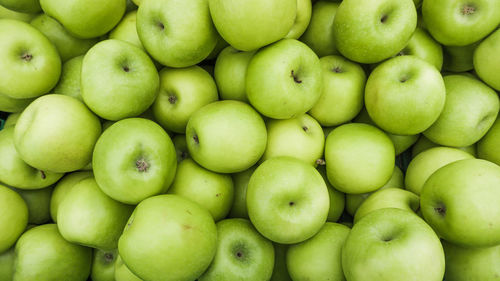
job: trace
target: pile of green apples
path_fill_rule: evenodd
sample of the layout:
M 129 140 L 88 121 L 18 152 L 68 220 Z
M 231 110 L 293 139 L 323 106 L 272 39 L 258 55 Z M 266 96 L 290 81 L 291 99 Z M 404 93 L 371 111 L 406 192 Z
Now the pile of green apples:
M 10 114 L 0 134 L 0 281 L 282 281 L 482 281 L 500 280 L 500 103 L 500 0 L 89 0 L 0 0 L 0 111 Z M 401 157 L 409 160 L 409 165 L 395 165 Z

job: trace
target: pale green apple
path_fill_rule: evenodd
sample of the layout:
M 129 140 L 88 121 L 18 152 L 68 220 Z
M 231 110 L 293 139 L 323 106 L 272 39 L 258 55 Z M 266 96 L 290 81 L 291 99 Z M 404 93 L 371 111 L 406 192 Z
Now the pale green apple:
M 0 281 L 12 281 L 13 279 L 12 280 L 14 273 L 14 264 L 15 256 L 14 247 L 13 247 L 8 250 L 2 253 L 0 253 Z
M 443 46 L 443 55 L 444 59 L 443 66 L 443 70 L 454 72 L 463 72 L 472 70 L 474 68 L 473 61 L 473 55 L 475 50 L 479 43 L 477 42 L 470 45 L 462 46 Z
M 427 129 L 437 120 L 445 105 L 446 93 L 445 85 L 442 77 L 438 70 L 429 63 L 415 56 L 398 56 L 382 63 L 373 70 L 367 80 L 365 91 L 365 106 L 372 120 L 382 129 L 390 133 L 400 135 L 415 135 Z
M 274 262 L 274 266 L 272 274 L 270 281 L 292 281 L 291 277 L 289 275 L 286 263 L 286 253 L 289 246 L 283 244 L 273 243 L 275 256 Z
M 28 224 L 32 224 L 39 225 L 46 223 L 50 221 L 50 205 L 51 195 L 53 190 L 52 186 L 41 189 L 33 190 L 26 190 L 10 187 L 15 191 L 21 196 L 26 203 L 28 210 Z
M 422 5 L 422 12 L 425 23 L 430 34 L 439 42 L 444 45 L 457 46 L 464 46 L 478 41 L 486 36 L 500 24 L 500 2 L 496 0 L 471 0 L 467 1 L 445 0 L 425 0 Z
M 499 143 L 500 137 L 500 118 L 497 118 L 493 125 L 482 139 L 477 142 L 477 153 L 479 158 L 487 160 L 500 165 L 500 147 Z
M 7 112 L 20 112 L 24 110 L 34 99 L 35 98 L 23 99 L 18 99 L 12 98 L 8 96 L 0 94 L 0 111 Z
M 0 200 L 1 206 L 0 227 L 2 230 L 0 233 L 0 253 L 4 252 L 14 245 L 16 241 L 26 228 L 28 221 L 28 206 L 20 195 L 7 187 L 0 185 Z
M 367 124 L 353 123 L 340 125 L 330 133 L 325 144 L 325 156 L 327 175 L 330 182 L 336 189 L 342 192 L 355 194 L 373 191 L 381 187 L 390 179 L 394 169 L 395 161 L 394 145 L 390 139 L 385 133 L 373 126 Z
M 260 161 L 264 161 L 268 159 L 280 156 L 287 156 L 294 157 L 312 165 L 316 165 L 316 161 L 323 156 L 325 137 L 321 125 L 313 118 L 305 113 L 293 118 L 284 120 L 275 120 L 271 119 L 266 122 L 267 132 L 267 144 L 266 149 Z
M 424 29 L 417 27 L 405 48 L 400 51 L 397 55 L 412 55 L 417 57 L 435 66 L 438 71 L 440 71 L 442 67 L 443 63 L 443 53 L 442 46 L 432 38 L 428 32 Z
M 500 29 L 498 29 L 490 35 L 478 45 L 474 52 L 473 56 L 473 60 L 474 68 L 478 76 L 486 83 L 490 86 L 500 92 L 500 78 L 496 74 L 500 73 Z
M 175 135 L 172 139 L 176 152 L 177 163 L 179 163 L 184 160 L 190 158 L 189 152 L 187 146 L 186 139 L 185 135 L 179 134 L 180 135 Z
M 267 238 L 274 242 L 285 244 L 298 243 L 310 238 L 317 233 L 326 221 L 330 205 L 328 190 L 322 177 L 316 169 L 307 163 L 292 157 L 278 157 L 269 159 L 259 166 L 252 175 L 248 184 L 247 193 L 247 208 L 250 219 L 258 231 Z
M 219 174 L 208 170 L 200 166 L 191 159 L 186 159 L 179 163 L 174 181 L 170 187 L 167 193 L 179 195 L 199 204 L 210 212 L 216 222 L 226 217 L 230 210 L 234 200 L 234 188 L 231 176 L 226 174 Z
M 339 4 L 331 1 L 322 0 L 315 3 L 312 8 L 312 13 L 309 25 L 300 39 L 303 42 L 307 45 L 320 57 L 338 54 L 333 33 L 333 24 L 336 12 L 338 8 Z
M 139 38 L 137 31 L 136 24 L 137 14 L 137 10 L 132 10 L 125 15 L 120 22 L 109 34 L 109 39 L 115 39 L 125 41 L 134 45 L 144 50 L 142 43 Z
M 323 82 L 321 64 L 316 54 L 302 42 L 292 39 L 285 39 L 259 50 L 251 60 L 248 66 L 246 77 L 246 91 L 248 99 L 252 105 L 262 114 L 268 117 L 276 119 L 286 119 L 295 117 L 310 110 L 318 100 L 321 94 L 322 86 Z
M 342 57 L 333 55 L 320 58 L 322 70 L 323 82 L 322 94 L 314 106 L 310 109 L 309 114 L 317 120 L 323 126 L 336 126 L 347 122 L 353 119 L 361 110 L 363 106 L 366 75 L 361 66 Z
M 183 1 L 169 0 L 148 0 L 140 4 L 137 15 L 137 29 L 138 35 L 144 47 L 151 56 L 165 66 L 174 67 L 187 67 L 198 63 L 205 59 L 213 50 L 217 42 L 217 32 L 211 20 L 208 4 L 208 0 L 187 0 Z
M 21 113 L 17 112 L 19 113 L 13 113 L 9 114 L 6 120 L 5 119 L 4 128 L 5 129 L 9 127 L 15 127 L 15 125 L 21 114 Z
M 42 171 L 32 167 L 25 163 L 20 157 L 14 145 L 14 126 L 7 127 L 0 131 L 0 159 L 3 159 L 0 162 L 0 182 L 11 186 L 23 189 L 39 189 L 53 184 L 59 180 L 64 174 L 62 173 L 55 173 L 48 171 Z
M 143 281 L 143 280 L 133 273 L 130 270 L 123 262 L 123 261 L 119 255 L 115 263 L 114 270 L 114 276 L 112 280 L 113 281 Z
M 192 114 L 204 106 L 218 100 L 217 87 L 214 80 L 210 74 L 199 66 L 193 66 L 185 68 L 164 68 L 160 73 L 160 88 L 158 96 L 153 105 L 153 112 L 156 119 L 160 125 L 169 130 L 178 133 L 185 133 L 188 121 Z
M 416 10 L 412 0 L 343 0 L 336 13 L 333 26 L 333 36 L 335 39 L 336 46 L 342 55 L 351 60 L 362 63 L 376 63 L 395 55 L 406 46 L 412 34 L 416 28 L 417 18 Z
M 250 61 L 254 55 L 256 51 L 242 52 L 230 46 L 220 52 L 215 63 L 214 76 L 219 92 L 220 98 L 223 99 L 239 100 L 244 102 L 248 102 L 245 86 L 247 68 Z
M 318 281 L 328 281 L 332 280 L 339 281 L 346 281 L 342 268 L 341 251 L 351 229 L 341 224 L 327 222 L 316 235 L 309 239 L 298 244 L 292 245 L 287 249 L 286 258 L 287 268 L 293 281 L 307 281 L 311 280 Z
M 420 153 L 424 151 L 433 147 L 437 147 L 441 145 L 435 143 L 431 141 L 423 135 L 421 135 L 418 139 L 418 140 L 412 148 L 412 158 L 414 158 Z M 476 149 L 476 144 L 472 144 L 472 145 L 464 147 L 456 147 L 456 148 L 464 151 L 475 157 L 476 157 L 477 154 Z
M 93 155 L 93 169 L 97 183 L 103 192 L 115 200 L 128 204 L 136 204 L 148 197 L 165 192 L 174 179 L 177 165 L 175 148 L 168 134 L 157 124 L 150 120 L 139 118 L 131 118 L 116 122 L 104 132 L 97 142 Z
M 479 159 L 464 159 L 447 165 L 434 172 L 425 183 L 421 193 L 421 209 L 425 219 L 443 239 L 455 244 L 472 247 L 486 247 L 500 244 L 500 191 L 498 187 L 500 183 L 500 167 L 493 163 Z
M 19 12 L 9 9 L 5 7 L 0 4 L 0 19 L 10 19 L 22 21 L 29 23 L 36 15 L 37 14 Z
M 246 196 L 248 184 L 251 177 L 257 166 L 253 166 L 248 169 L 244 171 L 238 173 L 232 174 L 232 178 L 234 186 L 234 201 L 232 205 L 231 209 L 229 213 L 229 217 L 234 218 L 249 218 L 247 209 Z
M 445 278 L 446 280 L 457 281 L 480 280 L 496 280 L 500 275 L 500 245 L 483 248 L 475 248 L 463 247 L 442 241 L 445 254 L 446 265 Z
M 274 262 L 274 249 L 272 243 L 261 235 L 247 219 L 236 218 L 223 220 L 217 223 L 217 250 L 214 258 L 210 266 L 204 274 L 200 276 L 197 280 L 202 281 L 223 281 L 246 280 L 269 280 L 272 274 Z
M 117 249 L 106 251 L 95 249 L 94 251 L 92 265 L 91 273 L 91 277 L 92 281 L 115 281 L 115 262 L 118 258 L 118 254 Z
M 127 225 L 119 241 L 119 253 L 124 262 L 131 271 L 139 277 L 146 280 L 169 281 L 191 281 L 199 277 L 209 266 L 216 252 L 217 246 L 217 229 L 212 217 L 208 211 L 196 203 L 176 195 L 169 194 L 151 197 L 138 204 Z
M 46 14 L 54 18 L 63 25 L 65 29 L 75 36 L 81 38 L 91 38 L 98 37 L 105 34 L 118 24 L 125 12 L 126 6 L 126 1 L 122 0 L 108 0 L 105 2 L 98 0 L 74 0 L 70 1 L 62 0 L 40 0 L 41 7 Z
M 92 177 L 93 173 L 90 171 L 79 171 L 81 172 L 76 172 L 68 174 L 61 179 L 54 188 L 50 201 L 50 215 L 53 221 L 57 223 L 57 217 L 59 206 L 69 192 L 77 183 L 86 178 Z
M 237 49 L 244 51 L 250 51 L 255 50 L 284 38 L 289 32 L 294 24 L 297 13 L 297 4 L 298 0 L 275 0 L 271 1 L 265 0 L 234 1 L 216 0 L 208 0 L 211 16 L 218 33 L 232 46 Z
M 65 240 L 58 231 L 56 224 L 46 224 L 32 228 L 23 234 L 18 241 L 15 248 L 15 271 L 13 280 L 20 281 L 51 281 L 55 280 L 76 281 L 84 280 L 90 275 L 92 260 L 92 249 L 71 243 Z
M 312 11 L 312 5 L 311 0 L 297 0 L 296 14 L 294 23 L 289 31 L 285 37 L 286 38 L 297 39 L 304 33 L 308 26 L 310 22 Z
M 118 244 L 118 240 L 133 210 L 133 206 L 127 205 L 114 200 L 105 194 L 99 187 L 93 177 L 89 177 L 78 182 L 68 191 L 58 206 L 57 221 L 58 228 L 61 234 L 67 241 L 78 244 L 94 248 L 98 248 L 104 250 L 112 250 L 117 248 Z
M 205 168 L 220 173 L 232 173 L 244 171 L 254 165 L 264 153 L 266 147 L 267 135 L 265 124 L 261 117 L 252 107 L 245 103 L 238 101 L 227 100 L 212 103 L 205 106 L 194 113 L 189 120 L 186 129 L 186 140 L 190 155 L 196 162 Z
M 57 51 L 53 44 L 42 33 L 32 26 L 27 23 L 15 20 L 7 19 L 0 19 L 0 61 L 3 61 L 0 65 L 0 94 L 17 99 L 24 99 L 37 97 L 50 91 L 57 84 L 61 71 L 61 60 Z
M 342 214 L 345 208 L 346 199 L 346 195 L 344 193 L 337 190 L 331 185 L 327 178 L 325 166 L 320 165 L 316 168 L 323 178 L 328 189 L 329 196 L 330 206 L 327 218 L 327 222 L 334 222 L 338 221 Z
M 63 63 L 64 62 L 70 59 L 84 54 L 94 45 L 99 41 L 96 39 L 82 39 L 75 37 L 66 31 L 62 25 L 55 19 L 45 14 L 41 14 L 33 19 L 30 23 L 33 26 L 45 35 L 54 45 L 57 49 Z
M 9 9 L 19 12 L 35 14 L 41 11 L 40 2 L 40 0 L 0 0 L 0 5 L 1 5 Z
M 440 168 L 450 163 L 460 160 L 473 158 L 475 157 L 466 152 L 455 148 L 445 147 L 435 147 L 424 151 L 413 158 L 407 167 L 405 179 L 405 188 L 410 191 L 418 195 L 421 193 L 424 184 L 431 175 Z
M 14 136 L 14 143 L 21 158 L 29 165 L 40 170 L 58 172 L 68 172 L 80 169 L 90 163 L 94 146 L 101 133 L 101 125 L 99 120 L 83 103 L 72 97 L 61 95 L 52 94 L 38 98 L 23 111 L 15 127 Z
M 52 91 L 54 94 L 58 94 L 70 96 L 75 98 L 83 102 L 83 99 L 81 95 L 81 72 L 84 55 L 73 58 L 67 61 L 63 64 L 62 69 L 60 80 L 56 86 Z
M 484 136 L 495 121 L 499 111 L 499 99 L 497 93 L 479 80 L 462 75 L 450 75 L 444 77 L 446 89 L 446 101 L 442 113 L 434 124 L 430 128 L 422 133 L 433 142 L 446 146 L 461 147 L 472 145 Z
M 102 41 L 88 51 L 83 60 L 81 71 L 81 94 L 85 103 L 91 110 L 104 119 L 116 121 L 124 118 L 137 116 L 147 110 L 153 103 L 157 96 L 159 87 L 159 75 L 153 63 L 147 54 L 139 48 L 127 42 L 113 39 Z

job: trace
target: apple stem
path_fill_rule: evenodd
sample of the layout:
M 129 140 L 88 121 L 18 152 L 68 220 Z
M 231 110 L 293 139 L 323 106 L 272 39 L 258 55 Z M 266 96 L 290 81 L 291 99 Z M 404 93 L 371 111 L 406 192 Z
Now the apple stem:
M 40 170 L 41 176 L 42 179 L 46 179 L 46 173 L 45 175 L 44 171 Z
M 32 55 L 28 53 L 24 53 L 21 57 L 21 59 L 25 60 L 25 61 L 29 62 L 33 57 Z
M 462 14 L 465 15 L 469 15 L 474 13 L 475 11 L 475 7 L 474 7 L 470 5 L 465 5 L 462 10 Z
M 299 84 L 302 83 L 302 79 L 301 81 L 296 74 L 295 75 L 294 70 L 292 70 L 291 73 L 291 77 L 293 77 L 294 81 L 295 82 Z

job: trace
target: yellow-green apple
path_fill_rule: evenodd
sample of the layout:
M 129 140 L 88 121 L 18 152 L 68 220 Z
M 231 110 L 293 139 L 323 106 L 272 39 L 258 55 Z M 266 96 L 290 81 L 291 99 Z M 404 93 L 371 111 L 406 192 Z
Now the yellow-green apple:
M 328 222 L 334 222 L 338 221 L 342 214 L 344 210 L 345 206 L 345 194 L 335 189 L 330 183 L 327 178 L 325 165 L 320 165 L 316 168 L 323 178 L 328 189 L 330 205 L 328 214 L 327 219 Z
M 500 245 L 483 248 L 478 248 L 462 247 L 442 240 L 445 256 L 446 265 L 445 278 L 447 280 L 459 281 L 476 280 L 494 280 L 500 276 Z
M 98 249 L 94 249 L 92 265 L 91 273 L 90 278 L 91 276 L 92 281 L 115 281 L 115 262 L 118 256 L 117 249 L 111 250 L 106 251 Z
M 187 146 L 186 139 L 185 135 L 179 134 L 180 135 L 175 135 L 172 139 L 176 152 L 177 163 L 179 163 L 186 159 L 190 158 L 189 152 Z
M 36 15 L 37 14 L 19 12 L 9 9 L 5 7 L 0 4 L 0 19 L 10 19 L 22 21 L 29 23 Z
M 1 5 L 9 9 L 19 12 L 34 14 L 40 12 L 41 10 L 40 4 L 40 0 L 0 0 L 0 5 Z
M 13 113 L 9 114 L 6 120 L 5 119 L 4 128 L 5 129 L 9 127 L 15 127 L 15 125 L 21 114 L 21 113 L 17 112 L 19 113 Z
M 28 222 L 28 206 L 20 195 L 7 187 L 0 185 L 0 202 L 2 207 L 0 219 L 0 226 L 2 230 L 0 233 L 0 253 L 4 252 L 14 245 L 21 234 L 22 234 L 26 227 Z
M 474 52 L 473 56 L 473 60 L 474 68 L 478 76 L 487 84 L 498 91 L 500 91 L 500 78 L 496 74 L 500 73 L 500 29 L 498 29 L 490 35 L 478 45 Z
M 297 0 L 296 14 L 295 18 L 294 23 L 289 31 L 284 38 L 298 39 L 304 32 L 308 26 L 311 18 L 312 10 L 312 4 L 311 0 Z
M 62 67 L 61 77 L 58 83 L 52 91 L 54 94 L 58 94 L 70 96 L 75 98 L 83 102 L 83 99 L 81 95 L 81 72 L 82 64 L 84 56 L 83 55 L 71 59 L 65 62 Z
M 475 50 L 479 43 L 480 42 L 476 42 L 470 45 L 462 46 L 443 46 L 443 54 L 444 60 L 443 65 L 443 69 L 447 71 L 456 72 L 463 72 L 472 70 L 474 68 L 473 61 L 473 55 Z
M 21 99 L 17 99 L 1 94 L 0 95 L 0 111 L 7 112 L 20 112 L 24 110 L 34 99 L 35 98 Z
M 51 196 L 50 203 L 50 215 L 53 221 L 57 223 L 57 217 L 59 206 L 69 192 L 77 183 L 86 178 L 94 176 L 91 171 L 77 171 L 79 172 L 74 172 L 66 175 L 60 180 L 54 188 Z
M 109 39 L 113 39 L 125 41 L 130 43 L 144 50 L 142 43 L 139 38 L 137 31 L 136 23 L 137 15 L 137 10 L 132 10 L 125 15 L 120 22 L 109 34 Z
M 234 186 L 234 200 L 229 213 L 229 217 L 234 218 L 249 218 L 247 209 L 246 196 L 248 184 L 251 177 L 257 166 L 253 166 L 248 169 L 244 171 L 238 173 L 232 174 L 232 179 Z
M 127 266 L 123 261 L 119 255 L 116 261 L 115 260 L 114 271 L 114 277 L 111 281 L 143 281 L 143 280 L 133 273 L 130 270 Z
M 426 150 L 431 148 L 441 146 L 431 141 L 423 135 L 420 135 L 417 142 L 413 145 L 412 150 L 412 158 L 414 158 L 420 153 Z M 472 145 L 464 147 L 456 147 L 456 148 L 464 151 L 470 154 L 475 157 L 476 157 L 477 153 L 476 152 L 476 144 L 472 144 Z
M 500 165 L 500 148 L 499 144 L 500 136 L 500 118 L 497 118 L 492 127 L 488 131 L 486 135 L 480 140 L 477 143 L 477 153 L 479 158 L 487 160 Z
M 49 222 L 50 218 L 50 205 L 51 195 L 53 190 L 52 186 L 41 189 L 33 190 L 26 190 L 10 187 L 15 191 L 21 196 L 26 203 L 28 210 L 28 224 L 33 224 L 40 225 Z
M 307 45 L 320 57 L 338 54 L 333 33 L 333 24 L 335 15 L 338 8 L 339 4 L 331 1 L 323 0 L 315 3 L 312 8 L 312 13 L 309 25 L 300 39 L 303 42 Z
M 13 247 L 8 250 L 2 253 L 0 253 L 0 281 L 11 281 L 13 280 L 14 270 L 14 264 L 15 256 L 14 247 Z
M 417 57 L 435 66 L 438 71 L 440 71 L 442 67 L 443 63 L 443 51 L 441 45 L 433 39 L 428 32 L 424 29 L 417 27 L 405 48 L 400 51 L 397 55 L 412 55 Z

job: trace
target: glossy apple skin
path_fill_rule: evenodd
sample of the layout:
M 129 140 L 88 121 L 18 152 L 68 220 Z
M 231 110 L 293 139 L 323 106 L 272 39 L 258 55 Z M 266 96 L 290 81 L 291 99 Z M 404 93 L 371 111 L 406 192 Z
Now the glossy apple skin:
M 75 184 L 84 179 L 93 176 L 93 173 L 90 171 L 80 171 L 65 175 L 55 186 L 52 193 L 50 201 L 50 215 L 53 221 L 57 223 L 57 215 L 60 204 L 68 193 L 75 185 Z
M 500 73 L 500 29 L 498 29 L 490 35 L 478 45 L 474 52 L 473 56 L 473 60 L 474 68 L 477 74 L 481 79 L 483 81 L 496 90 L 500 92 L 500 78 L 495 73 Z
M 497 119 L 493 125 L 482 139 L 478 141 L 477 146 L 477 150 L 478 158 L 484 159 L 494 163 L 500 166 L 500 148 L 499 144 L 500 136 L 500 119 Z
M 471 280 L 493 280 L 500 275 L 500 245 L 484 248 L 477 248 L 461 247 L 445 241 L 442 241 L 446 259 L 446 266 L 445 279 L 450 280 L 462 281 Z
M 91 276 L 92 281 L 115 281 L 114 274 L 115 276 L 115 262 L 118 256 L 117 249 L 109 251 L 105 251 L 97 249 L 94 249 Z
M 304 33 L 310 22 L 312 11 L 312 4 L 310 0 L 297 0 L 297 9 L 296 16 L 294 22 L 291 28 L 285 37 L 286 38 L 297 39 Z
M 335 43 L 333 32 L 333 24 L 335 15 L 339 5 L 340 4 L 325 0 L 321 1 L 317 1 L 312 8 L 312 13 L 309 25 L 299 40 L 303 42 L 307 45 L 320 57 L 331 55 L 337 55 L 338 53 Z
M 83 61 L 84 55 L 70 59 L 63 64 L 62 69 L 61 76 L 59 81 L 52 91 L 54 94 L 58 94 L 70 96 L 75 98 L 83 102 L 83 99 L 81 95 L 81 80 L 80 82 L 81 74 L 81 69 Z
M 466 159 L 451 163 L 434 172 L 425 183 L 421 195 L 421 210 L 426 221 L 433 227 L 440 237 L 452 243 L 469 247 L 487 247 L 496 245 L 500 243 L 500 191 L 497 187 L 500 183 L 500 167 L 488 161 L 479 159 Z
M 16 241 L 26 228 L 28 221 L 28 209 L 26 204 L 22 197 L 14 191 L 0 184 L 0 203 L 4 206 L 2 209 L 2 215 L 0 218 L 0 225 L 3 230 L 0 234 L 0 253 L 4 252 L 14 245 Z
M 137 18 L 137 9 L 129 12 L 124 16 L 120 22 L 109 34 L 109 39 L 115 39 L 125 41 L 130 43 L 144 50 L 144 47 L 141 42 L 138 35 L 136 26 Z

